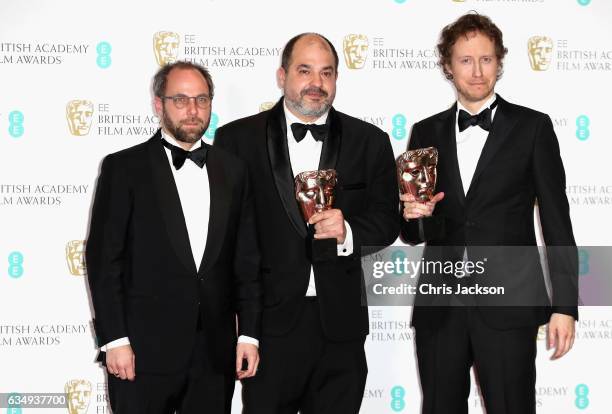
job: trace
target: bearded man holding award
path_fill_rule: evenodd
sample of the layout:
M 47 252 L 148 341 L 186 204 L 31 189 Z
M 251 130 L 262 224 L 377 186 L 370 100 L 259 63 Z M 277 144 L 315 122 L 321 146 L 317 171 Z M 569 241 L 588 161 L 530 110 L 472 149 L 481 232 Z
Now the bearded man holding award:
M 474 365 L 487 414 L 535 414 L 536 337 L 539 326 L 548 322 L 548 346 L 555 349 L 551 359 L 561 358 L 572 347 L 577 316 L 578 260 L 565 190 L 565 175 L 558 142 L 549 116 L 528 108 L 509 103 L 495 93 L 494 88 L 502 72 L 502 64 L 506 51 L 499 28 L 487 17 L 470 12 L 443 29 L 438 49 L 443 72 L 456 88 L 458 100 L 452 108 L 414 124 L 408 149 L 433 148 L 437 150 L 437 193 L 423 201 L 416 192 L 402 194 L 403 212 L 402 237 L 412 243 L 426 242 L 424 261 L 440 260 L 467 263 L 475 258 L 485 260 L 485 274 L 467 276 L 421 273 L 418 284 L 453 285 L 453 295 L 416 295 L 412 319 L 416 334 L 416 350 L 423 396 L 422 413 L 468 413 L 467 401 L 470 391 L 470 368 Z M 534 227 L 534 207 L 537 202 L 546 251 L 553 299 L 548 298 L 538 252 Z M 492 281 L 505 287 L 505 297 L 462 296 L 455 287 L 468 287 Z
M 391 245 L 399 233 L 397 181 L 392 151 L 388 136 L 375 126 L 336 111 L 332 106 L 335 95 L 338 64 L 338 56 L 331 42 L 319 34 L 305 33 L 294 37 L 285 46 L 277 78 L 284 95 L 273 108 L 259 114 L 232 122 L 216 130 L 215 144 L 235 154 L 246 162 L 250 171 L 261 252 L 264 290 L 264 306 L 260 344 L 261 361 L 256 381 L 243 380 L 243 413 L 282 414 L 295 413 L 314 414 L 359 413 L 367 372 L 364 343 L 368 330 L 368 311 L 363 298 L 364 282 L 361 264 L 362 247 Z

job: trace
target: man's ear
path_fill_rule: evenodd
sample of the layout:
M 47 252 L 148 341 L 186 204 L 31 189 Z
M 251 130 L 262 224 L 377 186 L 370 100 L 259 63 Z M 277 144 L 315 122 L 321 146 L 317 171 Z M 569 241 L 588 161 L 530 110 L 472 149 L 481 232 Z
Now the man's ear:
M 277 84 L 279 88 L 284 89 L 285 81 L 286 77 L 286 73 L 284 68 L 283 67 L 279 67 L 276 72 Z
M 443 67 L 444 67 L 444 73 L 445 77 L 449 80 L 453 80 L 454 77 L 453 77 L 450 66 L 447 62 Z
M 154 100 L 154 107 L 156 114 L 160 119 L 162 118 L 163 110 L 163 103 L 161 98 L 159 97 L 155 97 Z

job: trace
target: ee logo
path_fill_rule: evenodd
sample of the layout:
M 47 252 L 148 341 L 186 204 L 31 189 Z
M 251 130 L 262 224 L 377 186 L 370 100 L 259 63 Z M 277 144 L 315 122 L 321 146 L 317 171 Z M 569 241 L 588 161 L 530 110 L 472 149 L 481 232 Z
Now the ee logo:
M 588 386 L 584 384 L 578 384 L 575 389 L 575 396 L 576 394 L 575 404 L 578 409 L 586 409 L 589 405 L 590 402 L 588 398 L 589 390 Z
M 401 250 L 395 250 L 391 255 L 391 260 L 394 264 L 398 259 L 401 263 L 406 257 L 406 254 Z M 394 272 L 395 276 L 401 276 L 402 274 L 400 267 L 395 267 Z
M 22 396 L 19 394 L 14 392 L 7 395 L 7 409 L 6 413 L 9 414 L 22 414 L 22 409 L 20 405 L 14 402 L 19 399 Z
M 589 128 L 590 124 L 590 120 L 588 116 L 584 115 L 581 115 L 576 118 L 576 136 L 579 140 L 584 141 L 588 139 L 590 135 L 590 131 Z
M 112 62 L 111 55 L 112 48 L 109 42 L 104 41 L 97 44 L 96 48 L 97 56 L 96 62 L 98 67 L 104 69 L 110 67 Z
M 392 137 L 398 140 L 401 140 L 405 138 L 407 134 L 406 127 L 407 122 L 406 118 L 403 114 L 399 113 L 392 117 L 392 125 L 393 127 L 391 133 Z
M 391 390 L 391 409 L 396 412 L 402 411 L 405 407 L 405 389 L 401 386 L 394 386 Z
M 587 250 L 585 249 L 579 249 L 578 251 L 579 265 L 579 274 L 580 276 L 588 274 L 590 270 L 589 261 L 589 254 Z
M 13 110 L 15 111 L 10 112 L 8 116 L 9 126 L 8 131 L 11 137 L 16 138 L 21 137 L 24 133 L 24 128 L 23 124 L 24 120 L 24 116 L 22 112 L 17 110 Z
M 9 254 L 8 259 L 9 264 L 8 271 L 8 275 L 12 278 L 18 279 L 22 276 L 24 271 L 23 267 L 23 263 L 24 259 L 22 253 L 18 252 L 19 251 L 14 251 Z
M 212 140 L 214 138 L 217 127 L 218 127 L 219 119 L 218 115 L 212 111 L 209 126 L 205 133 L 204 134 L 205 137 Z

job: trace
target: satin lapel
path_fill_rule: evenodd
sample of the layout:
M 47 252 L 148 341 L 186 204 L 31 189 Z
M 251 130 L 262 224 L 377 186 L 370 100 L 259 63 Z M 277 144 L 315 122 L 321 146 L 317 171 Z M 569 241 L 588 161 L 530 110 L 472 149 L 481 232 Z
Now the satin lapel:
M 192 253 L 184 216 L 179 196 L 167 156 L 161 142 L 161 136 L 159 130 L 149 142 L 148 149 L 151 166 L 153 182 L 153 186 L 160 208 L 163 221 L 172 246 L 179 260 L 189 273 L 196 274 L 196 268 Z
M 329 123 L 329 135 L 323 143 L 322 147 L 320 160 L 318 168 L 321 170 L 326 169 L 335 169 L 338 161 L 340 151 L 342 134 L 342 129 L 339 117 L 333 107 L 329 111 L 327 122 Z
M 306 237 L 307 233 L 305 222 L 299 210 L 298 204 L 295 198 L 295 189 L 293 172 L 291 166 L 287 140 L 286 122 L 284 114 L 283 103 L 282 98 L 270 111 L 267 124 L 267 147 L 273 176 L 278 193 L 284 208 L 291 222 L 295 229 L 302 237 Z
M 463 188 L 459 167 L 457 154 L 456 133 L 455 125 L 456 119 L 456 112 L 457 108 L 455 103 L 451 108 L 440 115 L 437 125 L 436 135 L 439 146 L 439 162 L 447 162 L 447 177 L 461 204 L 465 205 L 465 192 Z
M 470 194 L 477 184 L 477 180 L 497 152 L 509 137 L 511 131 L 519 120 L 512 116 L 511 109 L 508 103 L 498 95 L 497 99 L 499 100 L 498 106 L 496 111 L 490 131 L 478 161 L 468 192 Z
M 204 212 L 203 214 L 209 214 L 209 220 L 208 231 L 205 249 L 201 262 L 198 274 L 204 274 L 216 260 L 224 241 L 231 202 L 231 188 L 224 173 L 224 167 L 216 155 L 217 149 L 206 144 L 208 151 L 206 162 L 210 191 L 210 212 Z

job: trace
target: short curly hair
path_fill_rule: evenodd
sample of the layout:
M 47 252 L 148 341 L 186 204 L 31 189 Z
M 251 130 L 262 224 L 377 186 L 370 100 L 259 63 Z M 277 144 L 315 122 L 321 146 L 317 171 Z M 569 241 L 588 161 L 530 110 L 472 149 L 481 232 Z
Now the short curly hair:
M 460 36 L 466 36 L 471 33 L 478 32 L 486 36 L 494 42 L 496 57 L 499 63 L 500 70 L 497 77 L 500 78 L 502 74 L 503 60 L 508 51 L 503 42 L 503 35 L 501 31 L 492 21 L 489 17 L 479 14 L 475 12 L 471 12 L 462 16 L 454 22 L 444 27 L 441 33 L 439 42 L 437 48 L 439 55 L 439 65 L 442 69 L 447 79 L 451 80 L 453 77 L 446 69 L 446 65 L 450 65 L 453 47 Z

